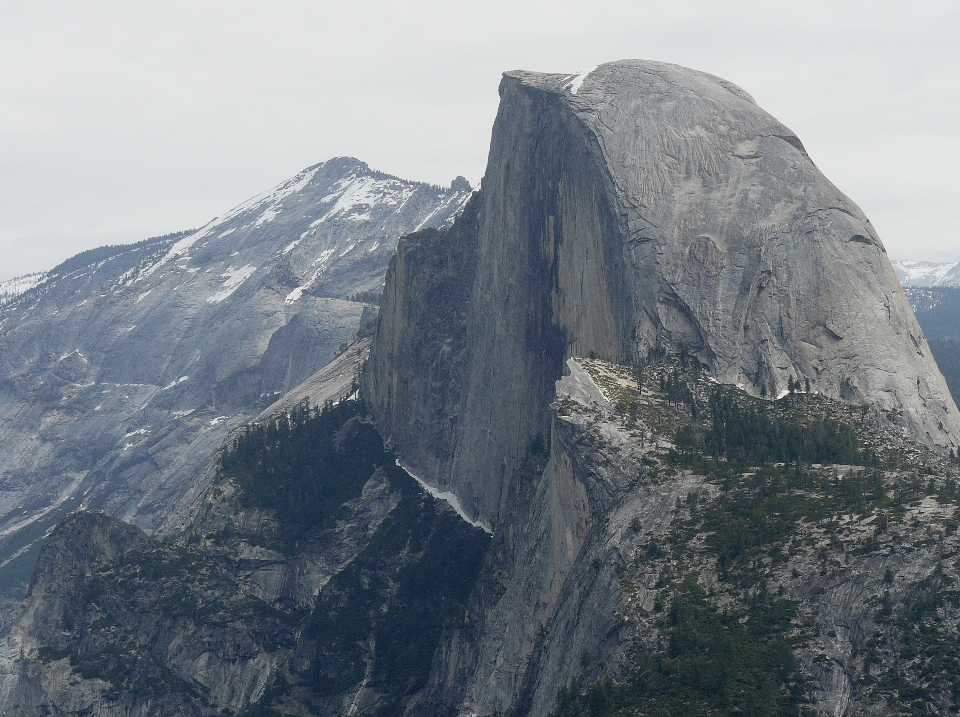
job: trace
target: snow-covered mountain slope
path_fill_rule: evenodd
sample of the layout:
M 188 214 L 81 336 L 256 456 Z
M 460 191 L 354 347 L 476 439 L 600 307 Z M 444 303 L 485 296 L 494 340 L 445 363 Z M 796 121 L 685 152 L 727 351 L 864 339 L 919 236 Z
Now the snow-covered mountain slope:
M 36 272 L 4 281 L 0 281 L 0 305 L 5 303 L 37 286 L 46 278 L 46 272 Z
M 40 537 L 67 511 L 82 506 L 102 509 L 150 531 L 162 518 L 183 484 L 232 428 L 247 421 L 320 368 L 375 315 L 385 270 L 399 237 L 418 228 L 448 225 L 471 193 L 468 182 L 458 178 L 449 189 L 408 181 L 373 171 L 357 159 L 339 158 L 308 168 L 271 191 L 250 200 L 199 229 L 121 247 L 105 247 L 80 254 L 48 273 L 35 287 L 10 298 L 0 309 L 0 590 L 15 600 L 33 565 Z
M 949 263 L 942 263 L 908 260 L 896 260 L 891 262 L 903 287 L 960 286 L 960 262 Z

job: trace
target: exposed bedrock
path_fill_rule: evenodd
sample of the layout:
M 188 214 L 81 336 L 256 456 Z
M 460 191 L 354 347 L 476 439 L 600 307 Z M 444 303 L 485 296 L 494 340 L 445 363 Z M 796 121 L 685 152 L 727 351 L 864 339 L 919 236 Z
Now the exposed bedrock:
M 919 440 L 946 448 L 960 443 L 960 417 L 873 226 L 858 207 L 820 173 L 792 131 L 758 107 L 748 94 L 723 79 L 673 65 L 643 61 L 621 61 L 602 65 L 585 76 L 506 72 L 482 190 L 451 230 L 420 232 L 403 239 L 388 274 L 384 304 L 365 382 L 373 410 L 408 464 L 435 484 L 455 489 L 468 512 L 497 525 L 516 470 L 537 435 L 549 433 L 548 407 L 566 357 L 591 353 L 618 362 L 635 360 L 657 343 L 687 343 L 718 381 L 741 384 L 754 395 L 776 396 L 794 376 L 830 397 L 872 405 Z

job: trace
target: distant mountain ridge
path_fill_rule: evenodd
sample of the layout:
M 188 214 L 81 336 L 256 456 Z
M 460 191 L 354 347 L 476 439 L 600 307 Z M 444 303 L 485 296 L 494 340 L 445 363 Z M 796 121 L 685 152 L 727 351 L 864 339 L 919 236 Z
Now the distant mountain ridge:
M 230 429 L 251 419 L 273 401 L 320 369 L 376 315 L 377 307 L 367 302 L 380 295 L 385 269 L 400 236 L 420 228 L 447 226 L 472 192 L 461 177 L 449 189 L 405 180 L 373 170 L 359 160 L 342 156 L 311 167 L 199 228 L 118 247 L 103 247 L 81 253 L 47 273 L 5 282 L 0 317 L 0 595 L 18 603 L 43 536 L 64 514 L 79 507 L 101 509 L 151 531 L 200 463 L 219 446 Z
M 936 262 L 907 260 L 895 260 L 891 262 L 899 280 L 904 287 L 960 286 L 960 262 Z

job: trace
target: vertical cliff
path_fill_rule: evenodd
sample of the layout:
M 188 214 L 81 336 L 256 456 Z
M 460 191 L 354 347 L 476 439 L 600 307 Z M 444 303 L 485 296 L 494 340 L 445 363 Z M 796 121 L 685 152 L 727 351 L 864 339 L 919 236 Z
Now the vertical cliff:
M 960 442 L 960 417 L 872 225 L 857 206 L 821 175 L 797 137 L 734 85 L 710 75 L 663 63 L 623 61 L 604 65 L 583 76 L 506 72 L 485 177 L 471 208 L 451 230 L 416 234 L 403 240 L 391 271 L 365 386 L 376 416 L 405 459 L 437 484 L 451 487 L 475 516 L 496 522 L 529 442 L 548 431 L 547 409 L 566 357 L 591 353 L 616 362 L 632 362 L 658 343 L 686 344 L 720 382 L 743 385 L 753 395 L 774 397 L 795 377 L 808 381 L 814 391 L 850 402 L 869 403 L 922 442 L 947 448 Z
M 397 443 L 404 458 L 442 484 L 457 474 L 456 490 L 467 508 L 486 520 L 500 513 L 516 466 L 522 462 L 530 440 L 550 430 L 546 411 L 566 356 L 594 351 L 605 356 L 629 359 L 633 310 L 624 269 L 614 189 L 595 138 L 578 119 L 558 105 L 558 96 L 506 79 L 501 86 L 502 105 L 494 127 L 489 163 L 482 190 L 451 230 L 423 232 L 404 238 L 389 271 L 380 322 L 367 380 L 367 392 L 387 434 Z M 435 327 L 428 335 L 421 328 Z

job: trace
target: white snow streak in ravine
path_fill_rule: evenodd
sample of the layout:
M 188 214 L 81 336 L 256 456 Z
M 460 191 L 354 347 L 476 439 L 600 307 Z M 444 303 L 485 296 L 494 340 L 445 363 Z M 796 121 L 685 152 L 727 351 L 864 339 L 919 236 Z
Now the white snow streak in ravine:
M 457 496 L 451 492 L 447 491 L 441 491 L 429 485 L 419 477 L 412 472 L 397 459 L 396 464 L 415 480 L 425 491 L 433 497 L 447 502 L 461 518 L 473 527 L 479 528 L 492 535 L 494 530 L 485 522 L 478 520 L 472 520 L 463 509 Z

